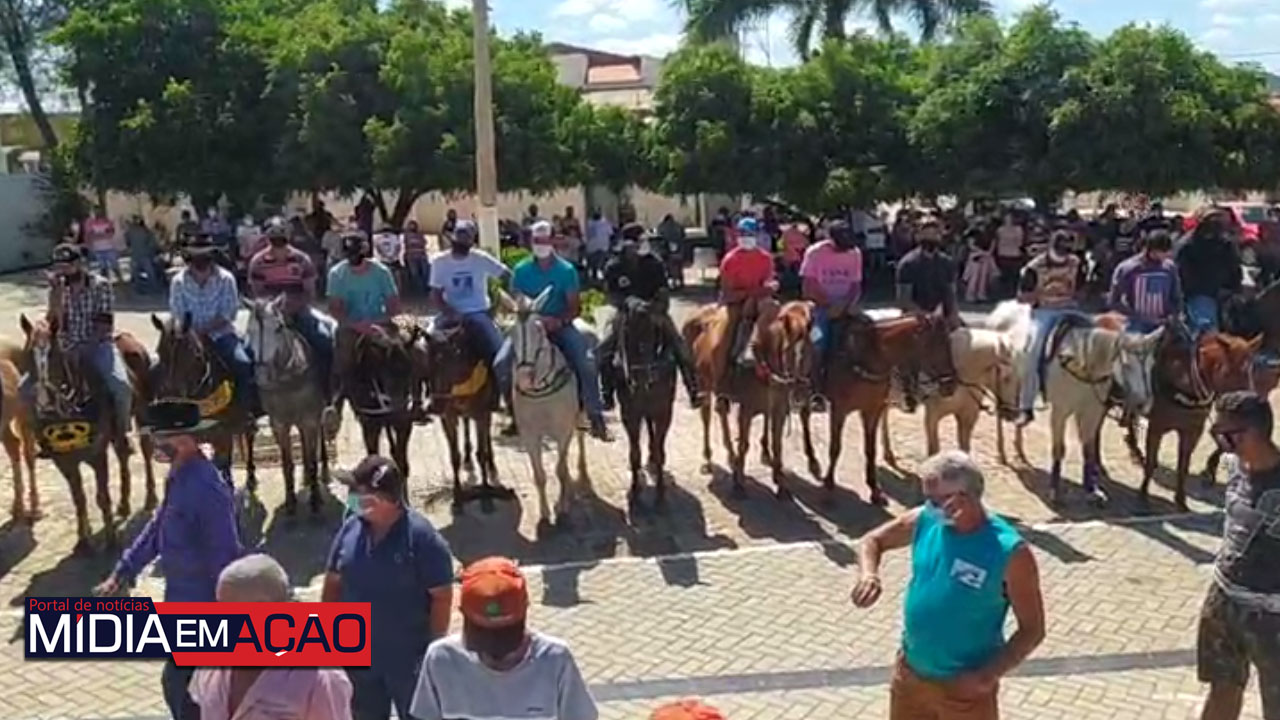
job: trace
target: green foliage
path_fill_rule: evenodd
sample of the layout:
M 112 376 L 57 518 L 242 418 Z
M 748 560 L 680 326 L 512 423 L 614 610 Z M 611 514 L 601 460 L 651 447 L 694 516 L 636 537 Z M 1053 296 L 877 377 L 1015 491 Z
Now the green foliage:
M 500 251 L 500 259 L 503 264 L 510 269 L 514 269 L 519 263 L 532 256 L 531 250 L 521 247 L 503 247 Z

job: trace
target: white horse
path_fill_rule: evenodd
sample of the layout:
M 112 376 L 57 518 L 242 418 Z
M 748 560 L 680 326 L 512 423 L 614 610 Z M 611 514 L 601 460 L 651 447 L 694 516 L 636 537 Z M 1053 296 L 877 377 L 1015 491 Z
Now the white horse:
M 1098 483 L 1102 474 L 1099 443 L 1100 430 L 1113 384 L 1118 385 L 1128 405 L 1144 412 L 1153 402 L 1151 371 L 1155 350 L 1164 329 L 1143 335 L 1118 332 L 1084 323 L 1067 328 L 1056 352 L 1046 360 L 1043 379 L 1045 396 L 1049 405 L 1052 440 L 1051 490 L 1053 504 L 1061 501 L 1061 465 L 1065 452 L 1066 421 L 1074 417 L 1084 465 L 1083 487 L 1090 498 L 1100 505 L 1108 499 Z M 1008 334 L 1015 349 L 1014 363 L 1019 370 L 1019 383 L 1024 381 L 1023 374 L 1032 329 L 1030 305 L 1007 300 L 996 308 L 989 321 L 990 328 Z M 1021 437 L 1017 442 L 1021 456 Z
M 547 480 L 542 461 L 543 439 L 550 439 L 557 447 L 556 475 L 562 485 L 556 506 L 555 521 L 557 526 L 567 526 L 574 488 L 568 465 L 569 444 L 576 434 L 578 442 L 580 475 L 586 477 L 585 444 L 579 424 L 579 397 L 576 376 L 561 352 L 551 340 L 538 314 L 550 295 L 545 291 L 533 300 L 521 296 L 517 305 L 517 317 L 510 334 L 513 368 L 513 412 L 522 444 L 530 459 L 539 501 L 539 532 L 550 529 L 550 510 L 546 489 Z M 594 346 L 594 332 L 579 319 L 577 326 Z
M 324 416 L 327 404 L 319 378 L 315 377 L 313 352 L 299 333 L 287 325 L 282 296 L 270 301 L 256 300 L 244 302 L 250 311 L 246 331 L 255 362 L 255 377 L 280 455 L 286 490 L 285 509 L 288 514 L 296 513 L 295 464 L 292 452 L 292 431 L 297 427 L 300 436 L 304 481 L 308 488 L 310 508 L 313 513 L 319 512 L 322 504 L 321 485 L 326 483 L 329 469 Z M 332 319 L 322 318 L 322 322 L 332 323 Z
M 992 402 L 997 424 L 997 443 L 1000 461 L 1005 464 L 1003 420 L 1010 419 L 1017 409 L 1018 372 L 1014 363 L 1014 346 L 1005 333 L 987 329 L 963 327 L 950 332 L 951 353 L 957 376 L 957 389 L 949 396 L 931 394 L 922 399 L 928 456 L 940 451 L 939 424 L 945 418 L 955 415 L 959 448 L 970 451 L 973 431 L 979 416 L 988 402 Z M 886 462 L 894 466 L 897 462 L 891 445 L 887 417 L 890 408 L 886 408 L 880 429 Z

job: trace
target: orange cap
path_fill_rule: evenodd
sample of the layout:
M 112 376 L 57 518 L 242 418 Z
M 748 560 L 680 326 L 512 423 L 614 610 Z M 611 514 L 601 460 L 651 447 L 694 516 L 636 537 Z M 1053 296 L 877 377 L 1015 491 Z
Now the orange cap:
M 651 720 L 726 720 L 725 716 L 717 709 L 704 704 L 700 700 L 686 699 L 659 707 L 651 716 Z
M 522 621 L 526 617 L 528 606 L 528 594 L 525 578 L 513 560 L 504 557 L 494 556 L 474 562 L 463 570 L 461 577 L 461 592 L 460 609 L 465 618 L 476 625 L 492 628 L 506 627 Z

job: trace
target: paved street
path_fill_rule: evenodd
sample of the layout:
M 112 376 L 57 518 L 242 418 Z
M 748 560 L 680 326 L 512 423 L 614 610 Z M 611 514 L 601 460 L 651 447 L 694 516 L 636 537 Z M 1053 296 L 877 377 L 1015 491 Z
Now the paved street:
M 889 592 L 873 612 L 854 612 L 846 601 L 853 561 L 849 543 L 890 514 L 919 502 L 913 470 L 925 456 L 920 417 L 894 413 L 890 423 L 899 467 L 880 466 L 876 474 L 893 501 L 888 511 L 866 505 L 861 436 L 852 421 L 837 474 L 840 489 L 828 500 L 805 471 L 797 426 L 791 428 L 784 447 L 795 501 L 781 505 L 770 494 L 768 473 L 751 454 L 747 499 L 734 499 L 723 466 L 702 470 L 701 429 L 695 415 L 682 404 L 668 444 L 669 508 L 662 516 L 647 510 L 629 518 L 624 498 L 630 481 L 623 439 L 608 447 L 591 440 L 572 515 L 573 528 L 538 538 L 536 501 L 527 460 L 506 443 L 498 448 L 499 475 L 520 499 L 486 516 L 474 505 L 456 518 L 449 512 L 446 448 L 438 427 L 418 428 L 412 442 L 411 499 L 443 530 L 460 562 L 498 551 L 544 569 L 534 572 L 537 626 L 570 640 L 609 718 L 639 718 L 662 697 L 683 694 L 709 694 L 735 718 L 880 717 L 887 701 L 886 674 L 897 636 L 901 592 Z M 1024 525 L 1043 563 L 1050 618 L 1049 639 L 1022 676 L 1006 682 L 1002 698 L 1009 717 L 1170 718 L 1192 716 L 1201 693 L 1192 669 L 1193 627 L 1216 538 L 1221 492 L 1191 483 L 1193 519 L 1140 518 L 1133 498 L 1138 476 L 1113 429 L 1104 432 L 1104 459 L 1112 475 L 1110 506 L 1096 510 L 1075 493 L 1057 510 L 1047 504 L 1047 425 L 1029 427 L 1026 446 L 1033 467 L 999 465 L 990 417 L 978 424 L 975 454 L 988 470 L 988 504 Z M 45 517 L 34 526 L 0 526 L 0 643 L 0 718 L 153 716 L 161 713 L 157 666 L 147 664 L 34 664 L 22 662 L 20 601 L 27 595 L 82 595 L 111 568 L 114 552 L 73 559 L 74 530 L 66 483 L 44 462 L 38 477 Z M 322 517 L 289 519 L 277 512 L 283 496 L 277 468 L 259 469 L 260 492 L 245 508 L 246 539 L 282 560 L 297 585 L 315 587 L 342 499 L 327 496 Z M 19 279 L 0 285 L 0 310 L 37 312 L 44 299 L 38 283 Z M 123 297 L 120 326 L 154 343 L 148 312 L 160 306 Z M 348 421 L 338 436 L 338 466 L 350 466 L 361 456 L 357 428 Z M 1157 475 L 1150 514 L 1171 514 L 1171 472 Z M 1065 473 L 1073 486 L 1079 476 L 1078 445 L 1070 439 Z M 891 588 L 900 589 L 904 564 L 899 557 L 889 566 Z M 137 592 L 159 597 L 159 578 L 148 577 Z M 146 520 L 140 513 L 124 525 L 130 535 Z M 724 451 L 714 437 L 715 463 L 724 464 Z M 1208 448 L 1206 439 L 1192 466 L 1200 468 Z M 826 460 L 825 428 L 820 428 L 819 455 Z M 135 482 L 133 502 L 140 507 L 143 495 Z M 1161 459 L 1172 463 L 1172 440 Z M 943 443 L 954 441 L 948 424 Z

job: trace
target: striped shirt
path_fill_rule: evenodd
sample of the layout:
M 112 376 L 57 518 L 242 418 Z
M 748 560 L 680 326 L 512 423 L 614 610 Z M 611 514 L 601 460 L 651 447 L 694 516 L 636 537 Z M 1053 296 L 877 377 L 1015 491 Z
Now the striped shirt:
M 51 290 L 56 295 L 57 305 L 60 309 L 58 337 L 63 348 L 69 349 L 91 341 L 97 342 L 96 324 L 109 321 L 113 313 L 114 293 L 111 283 L 96 273 L 85 273 L 80 281 L 62 285 Z
M 1176 266 L 1169 260 L 1154 261 L 1142 254 L 1128 259 L 1118 265 L 1114 273 L 1109 302 L 1110 306 L 1119 311 L 1147 321 L 1160 322 L 1174 314 L 1181 304 L 1181 287 Z
M 238 292 L 235 278 L 227 269 L 214 265 L 212 274 L 201 284 L 187 268 L 183 270 L 172 279 L 170 294 L 170 311 L 173 317 L 180 319 L 190 313 L 192 327 L 199 329 L 206 326 L 219 317 L 233 323 L 238 309 Z M 209 333 L 211 340 L 235 331 L 231 324 Z

